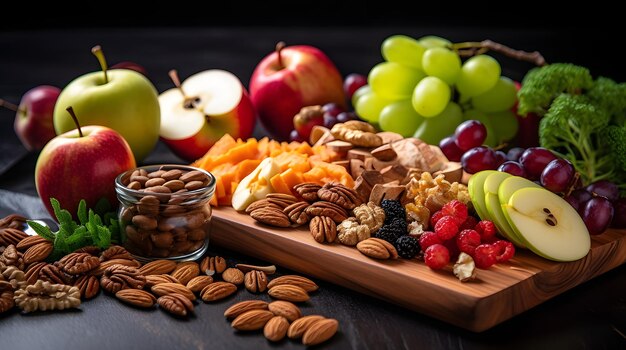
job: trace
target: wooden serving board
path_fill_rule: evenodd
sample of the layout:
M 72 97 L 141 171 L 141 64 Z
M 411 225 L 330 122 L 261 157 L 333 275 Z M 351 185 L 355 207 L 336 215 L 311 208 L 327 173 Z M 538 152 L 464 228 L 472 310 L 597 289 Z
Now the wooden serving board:
M 592 237 L 592 247 L 590 253 L 584 258 L 575 262 L 563 263 L 554 262 L 541 258 L 526 250 L 519 250 L 510 262 L 496 265 L 487 270 L 478 270 L 477 279 L 463 284 L 449 271 L 433 271 L 420 261 L 403 259 L 380 261 L 368 258 L 354 248 L 339 244 L 320 244 L 314 241 L 306 227 L 285 229 L 273 228 L 258 223 L 247 215 L 238 213 L 231 208 L 219 208 L 214 210 L 211 237 L 211 244 L 249 255 L 360 292 L 388 301 L 472 331 L 479 332 L 490 328 L 561 293 L 626 262 L 626 230 L 610 230 L 601 235 Z

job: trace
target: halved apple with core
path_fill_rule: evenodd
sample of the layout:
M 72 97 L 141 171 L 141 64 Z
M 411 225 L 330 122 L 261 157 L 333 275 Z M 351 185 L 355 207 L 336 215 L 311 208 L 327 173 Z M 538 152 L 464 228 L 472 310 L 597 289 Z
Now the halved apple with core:
M 214 143 L 227 133 L 236 138 L 241 138 L 245 139 L 251 136 L 255 125 L 256 113 L 245 89 L 237 77 L 229 72 L 215 69 L 198 73 L 188 78 L 181 84 L 174 70 L 169 73 L 177 87 L 163 92 L 159 97 L 161 112 L 160 136 L 173 152 L 182 158 L 191 161 L 199 158 L 205 154 Z
M 500 201 L 498 197 L 498 190 L 502 182 L 506 179 L 513 176 L 505 172 L 498 171 L 488 175 L 485 179 L 484 183 L 485 201 L 486 209 L 491 220 L 496 226 L 500 234 L 519 247 L 523 248 L 525 247 L 520 238 L 517 237 L 513 229 L 511 228 L 503 214 Z
M 508 203 L 502 205 L 503 212 L 509 224 L 516 234 L 531 251 L 547 259 L 558 261 L 572 261 L 580 259 L 587 255 L 591 245 L 589 232 L 576 210 L 563 199 L 550 191 L 542 188 L 527 187 L 516 190 L 510 197 Z

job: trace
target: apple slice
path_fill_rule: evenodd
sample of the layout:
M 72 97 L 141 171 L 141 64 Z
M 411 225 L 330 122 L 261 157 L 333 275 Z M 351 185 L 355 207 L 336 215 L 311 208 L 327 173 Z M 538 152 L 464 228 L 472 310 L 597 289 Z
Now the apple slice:
M 501 183 L 506 179 L 513 176 L 507 173 L 498 171 L 488 175 L 484 182 L 485 202 L 488 214 L 492 221 L 496 226 L 501 235 L 503 236 L 520 248 L 525 248 L 525 247 L 520 238 L 517 237 L 513 229 L 511 228 L 502 211 L 501 204 L 498 197 L 498 189 Z
M 474 174 L 471 176 L 468 182 L 468 191 L 473 204 L 475 210 L 482 220 L 490 220 L 486 206 L 485 201 L 484 182 L 487 177 L 492 174 L 498 172 L 494 170 L 485 170 Z
M 588 254 L 591 244 L 589 233 L 583 221 L 575 209 L 559 196 L 543 188 L 528 187 L 519 189 L 512 194 L 507 204 L 502 205 L 504 214 L 508 222 L 515 232 L 529 249 L 535 253 L 545 258 L 556 261 L 574 261 L 582 258 Z
M 544 188 L 536 183 L 525 178 L 518 176 L 511 176 L 503 180 L 497 190 L 499 200 L 501 205 L 508 204 L 511 197 L 516 191 L 520 189 L 529 187 L 534 188 Z
M 273 158 L 266 158 L 247 176 L 241 180 L 233 194 L 231 203 L 234 209 L 238 211 L 244 210 L 253 202 L 264 198 L 267 194 L 271 193 L 273 189 L 270 182 L 271 177 L 272 177 L 280 172 L 280 168 Z

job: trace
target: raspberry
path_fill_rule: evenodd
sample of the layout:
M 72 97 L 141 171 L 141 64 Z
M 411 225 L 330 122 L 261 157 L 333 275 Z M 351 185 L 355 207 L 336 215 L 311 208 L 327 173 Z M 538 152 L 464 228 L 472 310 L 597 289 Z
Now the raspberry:
M 434 230 L 437 234 L 441 240 L 447 240 L 453 238 L 457 234 L 459 229 L 459 225 L 457 221 L 454 217 L 450 216 L 445 216 L 439 220 L 435 226 Z
M 442 244 L 443 245 L 448 249 L 450 257 L 451 260 L 455 260 L 459 257 L 460 251 L 456 243 L 456 239 L 453 237 L 453 238 L 443 241 Z
M 420 247 L 418 240 L 412 237 L 406 235 L 398 238 L 394 245 L 397 250 L 399 256 L 406 259 L 410 259 L 414 257 L 419 253 Z
M 446 215 L 442 210 L 436 212 L 431 216 L 430 221 L 430 227 L 434 227 L 439 220 Z
M 450 261 L 450 256 L 447 248 L 440 244 L 434 244 L 426 249 L 424 256 L 424 260 L 427 266 L 432 269 L 435 270 L 441 269 L 447 265 Z
M 471 256 L 473 255 L 475 251 L 477 246 L 481 245 L 481 239 L 480 235 L 477 231 L 470 229 L 465 229 L 458 234 L 456 238 L 456 243 L 459 250 L 468 254 Z
M 476 218 L 472 216 L 468 216 L 462 224 L 460 225 L 459 230 L 461 231 L 465 229 L 470 229 L 474 230 L 475 227 L 478 222 Z
M 495 226 L 493 222 L 486 220 L 482 220 L 476 225 L 474 229 L 479 233 L 483 242 L 487 242 L 492 238 L 494 237 L 497 231 Z
M 497 262 L 497 249 L 494 245 L 490 244 L 481 244 L 475 249 L 473 257 L 476 267 L 483 269 L 488 269 Z
M 431 231 L 427 231 L 423 232 L 419 239 L 419 243 L 421 247 L 422 251 L 424 251 L 430 246 L 436 244 L 440 244 L 443 242 L 442 241 L 436 233 Z
M 513 257 L 515 253 L 515 249 L 514 245 L 510 242 L 505 240 L 497 240 L 493 245 L 497 248 L 496 259 L 498 263 L 506 262 Z
M 467 206 L 463 203 L 457 200 L 452 200 L 444 205 L 441 210 L 445 215 L 449 215 L 455 217 L 459 223 L 459 224 L 463 223 L 468 216 L 468 210 Z

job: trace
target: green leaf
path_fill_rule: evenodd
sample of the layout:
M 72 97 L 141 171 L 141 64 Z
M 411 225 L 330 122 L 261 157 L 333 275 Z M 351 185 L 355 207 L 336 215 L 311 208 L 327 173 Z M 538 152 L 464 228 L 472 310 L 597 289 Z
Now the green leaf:
M 38 222 L 29 220 L 27 223 L 38 235 L 48 240 L 53 241 L 55 240 L 55 236 L 53 232 L 51 231 L 49 227 L 42 225 Z
M 121 239 L 122 235 L 121 234 L 121 228 L 118 220 L 114 219 L 110 219 L 110 224 L 108 228 L 111 233 L 111 241 L 115 243 L 119 244 L 123 243 Z
M 69 225 L 74 222 L 73 221 L 71 214 L 66 210 L 61 208 L 58 200 L 54 198 L 51 198 L 50 201 L 53 208 L 54 213 L 60 225 Z
M 85 225 L 87 223 L 88 219 L 87 211 L 86 206 L 86 202 L 83 198 L 79 203 L 78 208 L 77 215 L 81 225 Z
M 111 233 L 108 228 L 107 228 L 103 226 L 99 226 L 98 229 L 99 242 L 96 245 L 102 249 L 105 249 L 109 247 L 111 243 Z
M 91 245 L 94 243 L 89 235 L 88 236 L 87 230 L 84 226 L 80 226 L 75 232 L 68 237 L 65 241 L 68 246 L 70 251 L 74 251 L 82 247 Z

